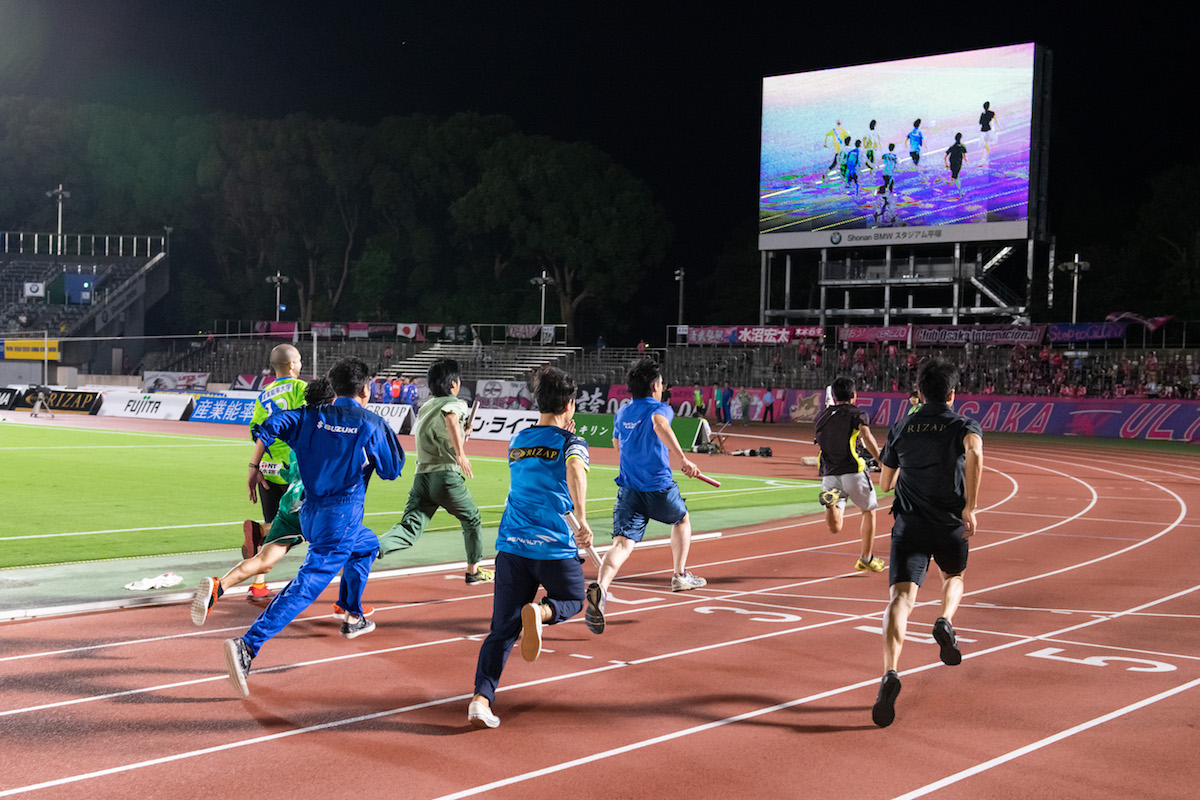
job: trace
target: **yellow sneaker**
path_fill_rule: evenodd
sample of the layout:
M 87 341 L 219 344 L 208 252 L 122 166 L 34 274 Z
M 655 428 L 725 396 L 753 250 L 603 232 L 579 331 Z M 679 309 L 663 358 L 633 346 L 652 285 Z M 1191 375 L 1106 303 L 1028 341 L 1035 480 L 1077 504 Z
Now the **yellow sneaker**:
M 878 557 L 872 557 L 866 562 L 860 559 L 856 562 L 855 569 L 864 572 L 871 572 L 878 573 L 883 571 L 886 567 L 885 561 Z

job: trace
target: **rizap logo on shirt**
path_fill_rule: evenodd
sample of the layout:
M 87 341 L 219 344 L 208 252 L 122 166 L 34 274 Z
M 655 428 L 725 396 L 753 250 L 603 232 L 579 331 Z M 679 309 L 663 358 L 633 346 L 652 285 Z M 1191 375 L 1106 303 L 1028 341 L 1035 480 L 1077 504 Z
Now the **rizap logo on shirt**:
M 359 431 L 357 427 L 348 427 L 326 424 L 323 420 L 319 420 L 316 427 L 321 430 L 326 430 L 334 433 L 351 434 L 355 434 Z

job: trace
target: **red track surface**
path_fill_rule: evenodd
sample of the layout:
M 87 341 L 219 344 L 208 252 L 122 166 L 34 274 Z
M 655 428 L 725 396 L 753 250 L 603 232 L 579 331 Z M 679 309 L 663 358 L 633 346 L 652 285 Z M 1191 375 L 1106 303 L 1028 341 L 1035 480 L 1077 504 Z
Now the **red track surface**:
M 1200 483 L 1193 451 L 1154 455 L 985 442 L 984 507 L 967 574 L 967 594 L 955 621 L 966 658 L 960 667 L 942 666 L 928 632 L 936 615 L 937 577 L 923 588 L 902 659 L 903 688 L 892 727 L 875 729 L 869 717 L 881 671 L 880 619 L 887 593 L 886 576 L 854 573 L 857 524 L 851 514 L 847 534 L 832 539 L 815 514 L 739 530 L 694 544 L 689 564 L 711 582 L 703 591 L 671 594 L 666 548 L 640 548 L 616 583 L 607 632 L 593 637 L 579 620 L 546 629 L 546 652 L 533 664 L 511 657 L 495 705 L 503 724 L 496 730 L 474 731 L 465 723 L 478 646 L 490 613 L 490 589 L 466 587 L 457 573 L 371 580 L 378 630 L 353 642 L 342 639 L 322 602 L 264 647 L 253 668 L 249 700 L 234 699 L 225 674 L 220 640 L 243 633 L 257 609 L 239 600 L 219 604 L 205 629 L 192 628 L 185 607 L 153 608 L 4 624 L 0 635 L 0 796 L 115 798 L 261 795 L 316 798 L 552 797 L 1089 798 L 1194 798 L 1200 777 L 1196 727 L 1200 702 L 1200 581 L 1193 575 Z M 798 463 L 799 446 L 774 441 L 777 459 L 704 458 L 706 472 L 755 471 L 811 477 Z

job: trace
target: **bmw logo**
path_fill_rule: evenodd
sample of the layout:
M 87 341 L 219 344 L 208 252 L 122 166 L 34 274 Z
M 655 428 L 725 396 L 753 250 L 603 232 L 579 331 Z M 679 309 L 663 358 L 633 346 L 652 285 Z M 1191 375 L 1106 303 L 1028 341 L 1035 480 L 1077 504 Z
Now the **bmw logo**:
M 835 245 L 840 244 L 842 238 L 840 232 L 833 232 L 830 237 L 831 243 Z

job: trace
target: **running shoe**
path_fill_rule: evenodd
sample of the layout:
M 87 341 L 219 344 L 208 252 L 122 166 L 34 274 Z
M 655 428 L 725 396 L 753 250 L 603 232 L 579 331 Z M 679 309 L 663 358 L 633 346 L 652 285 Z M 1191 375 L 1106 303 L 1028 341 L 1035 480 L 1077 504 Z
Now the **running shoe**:
M 376 626 L 374 622 L 369 620 L 364 617 L 348 616 L 347 620 L 342 623 L 341 630 L 341 634 L 344 638 L 353 639 L 370 632 L 374 630 Z
M 203 579 L 194 594 L 190 609 L 191 619 L 196 626 L 203 626 L 209 613 L 217 600 L 223 593 L 219 579 L 215 577 Z
M 257 521 L 251 520 L 245 520 L 243 523 L 243 534 L 244 538 L 241 550 L 242 555 L 244 559 L 251 558 L 257 551 L 263 539 L 261 526 Z
M 695 575 L 689 571 L 685 570 L 682 574 L 677 574 L 672 577 L 671 586 L 673 592 L 686 591 L 701 588 L 707 585 L 707 580 L 701 577 Z
M 872 721 L 879 727 L 887 727 L 893 722 L 895 715 L 895 703 L 901 688 L 901 683 L 896 670 L 888 670 L 882 680 L 875 703 L 872 709 Z
M 243 698 L 248 697 L 249 693 L 247 679 L 253 657 L 243 639 L 240 637 L 224 641 L 224 648 L 230 680 L 239 696 Z
M 821 492 L 818 497 L 819 502 L 823 507 L 830 508 L 836 506 L 838 502 L 842 499 L 842 493 L 837 489 L 830 489 Z
M 272 595 L 265 583 L 263 584 L 252 584 L 248 591 L 246 596 L 248 601 L 255 602 L 271 599 Z
M 886 568 L 885 562 L 879 557 L 871 557 L 867 562 L 860 559 L 856 562 L 855 569 L 862 572 L 872 572 L 876 573 L 881 572 Z
M 945 665 L 961 665 L 962 656 L 958 646 L 956 634 L 949 620 L 943 617 L 938 617 L 933 627 L 933 637 L 940 647 L 940 658 Z
M 495 576 L 494 571 L 478 568 L 476 573 L 465 573 L 465 581 L 468 585 L 492 582 Z
M 468 714 L 468 720 L 472 727 L 476 729 L 495 728 L 500 724 L 500 720 L 491 710 L 489 706 L 477 701 L 469 703 Z
M 332 607 L 334 617 L 342 621 L 348 621 L 350 615 L 340 606 L 335 602 Z M 363 617 L 371 617 L 375 612 L 375 607 L 363 603 L 362 607 Z
M 521 614 L 522 624 L 521 650 L 522 656 L 527 662 L 535 661 L 540 654 L 542 646 L 542 632 L 543 624 L 540 605 L 535 603 L 528 603 L 523 606 Z
M 594 634 L 603 634 L 606 623 L 604 612 L 605 602 L 605 594 L 597 583 L 590 583 L 586 590 L 585 597 L 585 623 L 588 629 Z

